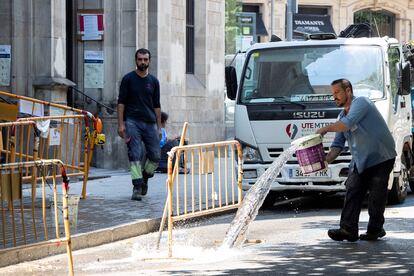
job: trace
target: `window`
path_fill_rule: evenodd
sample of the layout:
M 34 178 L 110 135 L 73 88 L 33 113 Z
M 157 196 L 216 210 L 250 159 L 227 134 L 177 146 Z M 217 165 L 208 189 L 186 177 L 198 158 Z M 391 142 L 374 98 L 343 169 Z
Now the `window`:
M 186 0 L 186 73 L 189 74 L 194 74 L 194 0 Z
M 388 35 L 386 36 L 395 37 L 395 15 L 389 12 L 385 11 L 380 11 L 362 10 L 354 13 L 354 23 L 367 23 L 371 25 L 373 29 L 375 35 L 382 37 Z
M 317 46 L 269 49 L 256 50 L 249 55 L 247 65 L 241 77 L 242 80 L 240 102 L 244 104 L 253 104 L 261 102 L 277 104 L 281 103 L 285 104 L 285 100 L 294 101 L 329 101 L 333 104 L 329 83 L 346 75 L 353 85 L 354 95 L 368 97 L 373 100 L 384 98 L 384 76 L 381 57 L 381 47 L 369 45 L 332 45 L 330 46 Z
M 309 6 L 299 6 L 298 9 L 298 13 L 301 14 L 322 15 L 329 15 L 329 11 L 327 7 Z
M 395 109 L 396 107 L 396 103 L 398 87 L 399 87 L 397 66 L 399 66 L 400 54 L 399 49 L 395 47 L 394 48 L 390 48 L 388 52 L 389 69 L 390 77 L 390 89 L 392 100 L 392 102 L 394 106 Z
M 255 41 L 257 42 L 261 42 L 261 40 L 260 36 L 268 36 L 268 33 L 264 24 L 262 17 L 262 13 L 260 13 L 260 6 L 258 5 L 245 5 L 245 3 L 242 7 L 242 12 L 246 12 L 255 13 L 256 15 L 256 37 Z

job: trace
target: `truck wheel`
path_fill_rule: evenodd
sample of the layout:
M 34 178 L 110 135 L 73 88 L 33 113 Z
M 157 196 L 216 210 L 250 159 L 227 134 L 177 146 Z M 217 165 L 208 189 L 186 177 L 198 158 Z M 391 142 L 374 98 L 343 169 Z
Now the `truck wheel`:
M 408 180 L 411 191 L 411 193 L 414 193 L 414 168 L 411 168 L 409 173 L 408 176 Z
M 407 194 L 408 182 L 408 175 L 407 170 L 406 170 L 404 165 L 402 163 L 401 169 L 401 173 L 398 177 L 394 177 L 392 189 L 389 191 L 388 196 L 388 204 L 399 204 L 404 202 L 406 198 Z
M 414 180 L 410 180 L 409 183 L 410 188 L 412 193 L 414 193 Z
M 407 169 L 407 174 L 409 186 L 411 190 L 412 193 L 414 193 L 414 158 L 413 154 L 411 150 L 405 150 L 403 153 L 405 160 L 404 164 Z

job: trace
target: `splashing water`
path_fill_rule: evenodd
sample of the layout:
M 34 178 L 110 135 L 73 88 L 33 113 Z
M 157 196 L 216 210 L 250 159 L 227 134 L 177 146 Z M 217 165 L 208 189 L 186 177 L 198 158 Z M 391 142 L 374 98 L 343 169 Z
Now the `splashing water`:
M 222 247 L 227 248 L 231 248 L 235 246 L 239 247 L 245 242 L 248 227 L 251 221 L 253 221 L 257 215 L 259 209 L 263 203 L 270 189 L 272 183 L 279 173 L 283 166 L 296 150 L 297 146 L 294 145 L 284 151 L 259 178 L 246 194 L 237 212 L 235 217 L 230 225 L 229 229 L 223 242 Z

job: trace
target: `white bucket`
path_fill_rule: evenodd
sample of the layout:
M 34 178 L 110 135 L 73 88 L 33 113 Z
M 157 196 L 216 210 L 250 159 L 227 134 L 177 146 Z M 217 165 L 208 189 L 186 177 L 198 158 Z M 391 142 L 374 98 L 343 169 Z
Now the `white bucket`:
M 327 169 L 328 165 L 326 161 L 326 158 L 322 143 L 322 136 L 319 134 L 314 134 L 312 135 L 304 136 L 290 143 L 297 146 L 296 151 L 296 156 L 302 171 L 304 174 L 308 174 L 319 171 Z

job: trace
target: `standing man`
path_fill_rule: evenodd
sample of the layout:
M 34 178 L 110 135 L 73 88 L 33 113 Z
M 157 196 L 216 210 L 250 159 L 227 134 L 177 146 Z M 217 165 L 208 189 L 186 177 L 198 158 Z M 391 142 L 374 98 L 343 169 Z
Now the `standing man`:
M 125 75 L 122 80 L 119 93 L 117 110 L 118 114 L 118 135 L 123 138 L 127 144 L 133 188 L 131 200 L 141 200 L 141 195 L 146 195 L 148 188 L 148 179 L 152 177 L 160 159 L 159 133 L 161 126 L 161 113 L 159 80 L 148 72 L 151 56 L 149 50 L 141 48 L 136 51 L 135 58 L 137 69 Z M 146 158 L 143 157 L 146 151 Z
M 388 179 L 393 168 L 396 155 L 394 140 L 384 120 L 374 104 L 367 97 L 354 97 L 351 83 L 346 79 L 339 79 L 331 82 L 331 91 L 337 106 L 343 108 L 336 122 L 318 130 L 317 133 L 324 135 L 328 132 L 336 132 L 335 138 L 327 155 L 327 162 L 331 163 L 340 153 L 344 149 L 345 141 L 347 141 L 352 155 L 349 174 L 345 184 L 346 190 L 344 205 L 341 216 L 339 229 L 330 229 L 327 236 L 336 241 L 357 241 L 359 237 L 362 240 L 376 240 L 387 234 L 383 228 L 385 207 L 386 203 Z M 369 190 L 369 201 L 368 206 L 369 220 L 366 234 L 358 235 L 358 223 L 363 200 Z

